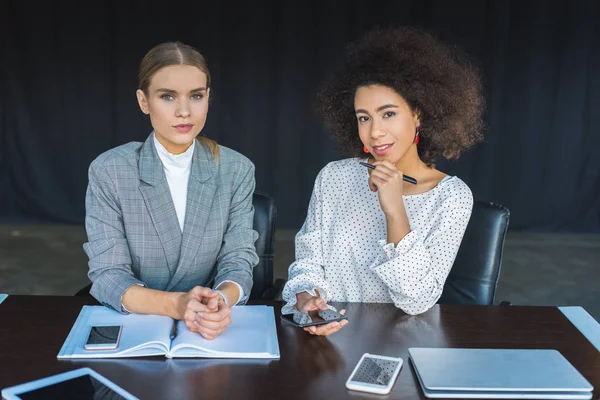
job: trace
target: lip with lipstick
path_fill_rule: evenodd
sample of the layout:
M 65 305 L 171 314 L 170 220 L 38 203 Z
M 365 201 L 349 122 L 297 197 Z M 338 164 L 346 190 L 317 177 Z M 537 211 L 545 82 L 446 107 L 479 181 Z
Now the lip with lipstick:
M 193 125 L 194 124 L 177 124 L 179 125 L 175 125 L 174 127 L 178 132 L 183 133 L 187 133 L 192 129 Z
M 389 144 L 385 144 L 377 146 L 372 146 L 373 148 L 374 153 L 379 156 L 381 156 L 387 154 L 391 149 L 393 145 L 393 143 L 387 143 Z

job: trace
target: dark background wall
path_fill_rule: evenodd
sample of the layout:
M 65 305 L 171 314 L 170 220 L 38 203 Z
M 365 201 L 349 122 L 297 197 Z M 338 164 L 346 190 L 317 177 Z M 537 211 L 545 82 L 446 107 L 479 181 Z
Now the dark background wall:
M 442 39 L 461 45 L 480 65 L 485 81 L 487 103 L 485 141 L 456 162 L 441 162 L 438 167 L 467 181 L 476 199 L 496 201 L 512 209 L 511 228 L 529 230 L 600 232 L 600 21 L 600 3 L 592 0 L 564 1 L 449 1 L 445 0 L 385 1 L 189 1 L 185 2 L 99 1 L 95 2 L 0 1 L 0 105 L 0 220 L 83 223 L 88 163 L 105 150 L 130 141 L 143 141 L 152 130 L 148 120 L 139 110 L 135 97 L 137 68 L 145 52 L 158 43 L 176 39 L 195 46 L 207 57 L 214 81 L 206 135 L 248 156 L 256 165 L 257 187 L 275 196 L 279 209 L 279 228 L 297 228 L 302 224 L 315 175 L 326 163 L 342 157 L 312 110 L 315 95 L 322 81 L 337 67 L 345 45 L 373 26 L 416 25 L 430 29 Z

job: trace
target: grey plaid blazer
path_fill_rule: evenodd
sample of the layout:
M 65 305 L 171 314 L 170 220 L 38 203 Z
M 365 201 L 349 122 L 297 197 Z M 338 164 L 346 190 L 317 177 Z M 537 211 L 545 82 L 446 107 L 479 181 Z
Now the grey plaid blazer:
M 152 133 L 144 143 L 132 142 L 107 151 L 94 160 L 89 169 L 89 182 L 86 195 L 86 216 L 85 221 L 88 240 L 83 246 L 89 258 L 89 277 L 93 284 L 90 293 L 100 302 L 122 312 L 122 294 L 135 283 L 163 291 L 189 291 L 195 286 L 217 285 L 226 279 L 239 283 L 247 295 L 251 292 L 253 267 L 259 262 L 254 245 L 259 234 L 252 229 L 254 211 L 252 200 L 255 187 L 254 166 L 245 156 L 220 145 L 220 162 L 216 163 L 209 149 L 197 141 L 190 170 L 184 230 L 182 234 L 162 164 L 155 148 Z

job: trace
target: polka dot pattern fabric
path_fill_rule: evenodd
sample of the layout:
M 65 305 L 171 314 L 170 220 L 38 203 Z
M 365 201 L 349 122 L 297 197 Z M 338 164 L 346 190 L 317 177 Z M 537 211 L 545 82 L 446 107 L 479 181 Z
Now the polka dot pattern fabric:
M 283 291 L 283 298 L 287 303 L 281 312 L 290 313 L 295 312 L 296 294 L 305 291 L 316 295 L 315 288 L 326 301 L 381 303 L 393 303 L 408 314 L 423 313 L 433 306 L 441 296 L 444 284 L 452 266 L 471 215 L 473 200 L 471 191 L 463 181 L 454 176 L 445 177 L 435 188 L 423 193 L 403 196 L 411 230 L 398 244 L 387 243 L 386 219 L 380 207 L 377 193 L 368 189 L 368 169 L 359 164 L 360 158 L 351 158 L 330 163 L 321 170 L 316 180 L 305 222 L 295 239 L 296 260 L 289 268 L 289 277 Z
M 366 356 L 357 370 L 352 381 L 376 385 L 387 386 L 391 378 L 398 363 L 397 361 L 378 359 L 367 357 Z

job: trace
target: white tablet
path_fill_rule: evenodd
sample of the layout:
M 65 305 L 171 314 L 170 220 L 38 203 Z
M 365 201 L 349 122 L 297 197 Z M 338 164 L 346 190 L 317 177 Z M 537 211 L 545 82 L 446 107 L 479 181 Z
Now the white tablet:
M 22 384 L 1 390 L 2 398 L 6 400 L 33 400 L 72 399 L 91 400 L 101 398 L 133 400 L 138 400 L 138 398 L 132 395 L 111 381 L 89 368 L 82 368 Z

